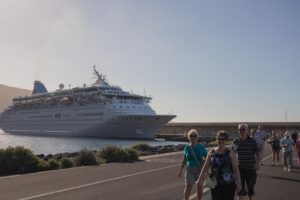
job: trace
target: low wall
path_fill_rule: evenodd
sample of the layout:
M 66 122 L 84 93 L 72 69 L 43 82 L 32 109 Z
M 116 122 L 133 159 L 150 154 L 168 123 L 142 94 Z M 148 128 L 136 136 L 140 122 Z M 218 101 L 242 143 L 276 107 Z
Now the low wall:
M 237 131 L 238 124 L 247 123 L 249 127 L 249 130 L 253 128 L 257 129 L 258 125 L 261 125 L 265 131 L 269 133 L 273 130 L 278 134 L 282 136 L 285 131 L 288 130 L 295 131 L 299 133 L 300 131 L 300 122 L 244 122 L 218 122 L 214 123 L 169 123 L 164 126 L 159 130 L 158 137 L 163 137 L 161 136 L 168 137 L 179 137 L 187 134 L 190 129 L 196 129 L 199 133 L 200 136 L 207 137 L 214 137 L 219 130 L 224 130 L 228 132 L 230 137 L 234 137 L 238 135 L 238 129 Z

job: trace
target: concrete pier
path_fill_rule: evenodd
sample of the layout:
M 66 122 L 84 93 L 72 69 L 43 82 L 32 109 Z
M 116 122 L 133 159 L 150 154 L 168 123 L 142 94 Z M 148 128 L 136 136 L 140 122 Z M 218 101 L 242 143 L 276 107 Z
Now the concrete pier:
M 261 125 L 266 132 L 271 133 L 272 130 L 281 135 L 287 130 L 295 131 L 299 133 L 300 131 L 300 122 L 244 122 L 214 122 L 212 123 L 205 122 L 201 123 L 169 123 L 162 127 L 159 131 L 160 136 L 164 135 L 168 136 L 181 136 L 186 134 L 192 128 L 197 130 L 201 136 L 207 137 L 211 136 L 215 136 L 216 132 L 220 130 L 224 130 L 228 132 L 230 136 L 235 136 L 238 134 L 237 129 L 238 124 L 243 123 L 247 123 L 249 126 L 249 130 L 253 128 L 257 129 L 258 125 Z

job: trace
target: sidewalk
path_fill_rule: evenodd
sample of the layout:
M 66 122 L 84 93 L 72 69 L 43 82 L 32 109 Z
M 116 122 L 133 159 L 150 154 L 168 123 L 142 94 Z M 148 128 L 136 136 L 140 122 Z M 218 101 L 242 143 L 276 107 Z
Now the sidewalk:
M 258 176 L 257 183 L 255 189 L 255 200 L 281 200 L 285 199 L 294 200 L 299 199 L 298 195 L 300 187 L 300 168 L 297 162 L 297 152 L 294 151 L 293 160 L 294 168 L 292 172 L 288 172 L 283 170 L 283 165 L 282 161 L 278 166 L 271 166 L 272 157 L 265 161 L 263 166 L 258 172 Z M 282 152 L 281 154 L 281 161 L 282 159 Z

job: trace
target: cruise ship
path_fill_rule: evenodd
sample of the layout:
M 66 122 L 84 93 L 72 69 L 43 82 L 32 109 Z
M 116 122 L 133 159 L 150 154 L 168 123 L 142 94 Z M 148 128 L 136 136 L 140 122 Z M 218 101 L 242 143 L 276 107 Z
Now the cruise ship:
M 114 86 L 108 83 L 105 76 L 97 71 L 94 65 L 94 75 L 97 79 L 93 85 L 65 89 L 63 84 L 59 84 L 59 89 L 53 92 L 48 92 L 42 81 L 34 81 L 34 87 L 31 95 L 13 98 L 12 105 L 0 114 L 0 128 L 7 133 L 13 134 L 36 135 L 59 136 L 80 136 L 110 138 L 137 139 L 153 139 L 159 128 L 177 116 L 168 114 L 164 115 L 158 115 L 150 106 L 151 96 L 139 95 L 122 90 L 119 86 Z

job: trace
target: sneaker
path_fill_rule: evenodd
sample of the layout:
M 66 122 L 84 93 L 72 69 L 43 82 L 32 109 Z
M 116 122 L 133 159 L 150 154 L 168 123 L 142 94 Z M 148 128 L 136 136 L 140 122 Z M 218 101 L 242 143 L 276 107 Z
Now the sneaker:
M 289 169 L 286 167 L 284 167 L 284 171 L 287 171 Z
M 290 172 L 292 171 L 290 167 L 289 167 L 287 171 Z
M 273 160 L 272 162 L 272 166 L 274 166 L 275 165 Z

